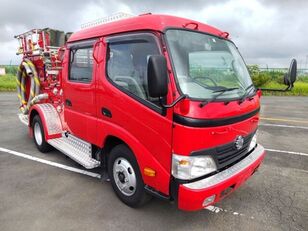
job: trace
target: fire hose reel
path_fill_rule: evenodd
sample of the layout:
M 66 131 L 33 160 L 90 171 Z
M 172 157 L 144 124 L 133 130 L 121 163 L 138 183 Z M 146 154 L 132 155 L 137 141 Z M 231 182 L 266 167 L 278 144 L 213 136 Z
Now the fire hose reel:
M 20 103 L 20 109 L 23 114 L 28 114 L 30 106 L 34 104 L 38 101 L 48 97 L 48 94 L 45 94 L 39 95 L 40 91 L 40 82 L 36 69 L 34 65 L 30 60 L 26 59 L 24 59 L 18 69 L 17 74 L 16 80 L 17 86 L 17 92 Z M 28 88 L 27 85 L 27 79 L 30 80 L 30 85 Z M 26 90 L 29 89 L 29 91 Z

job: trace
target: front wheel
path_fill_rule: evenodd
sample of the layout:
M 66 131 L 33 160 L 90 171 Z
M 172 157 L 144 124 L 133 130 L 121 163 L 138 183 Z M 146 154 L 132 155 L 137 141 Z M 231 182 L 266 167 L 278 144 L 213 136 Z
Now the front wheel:
M 51 146 L 46 142 L 45 137 L 43 126 L 42 122 L 39 116 L 40 115 L 35 115 L 32 122 L 32 126 L 34 142 L 40 152 L 45 153 L 51 150 L 52 150 L 52 146 Z
M 146 194 L 143 181 L 137 162 L 131 150 L 124 144 L 120 144 L 115 147 L 111 150 L 110 155 L 108 159 L 108 172 L 111 182 L 113 188 L 116 194 L 120 200 L 126 204 L 131 207 L 137 207 L 141 206 L 147 202 L 151 197 L 150 195 Z

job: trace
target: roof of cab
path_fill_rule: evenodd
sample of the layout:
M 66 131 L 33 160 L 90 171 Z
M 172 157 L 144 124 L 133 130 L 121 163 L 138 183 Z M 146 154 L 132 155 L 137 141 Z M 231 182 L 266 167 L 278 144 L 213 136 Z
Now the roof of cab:
M 151 30 L 163 32 L 166 28 L 173 27 L 184 28 L 183 24 L 184 25 L 188 23 L 198 23 L 198 31 L 209 33 L 218 36 L 222 36 L 223 32 L 213 27 L 193 20 L 173 16 L 163 15 L 159 15 L 145 14 L 139 16 L 133 17 L 112 22 L 81 30 L 75 33 L 74 32 L 67 42 L 71 42 L 83 40 L 91 38 L 96 38 L 109 35 L 132 31 L 145 30 Z M 195 25 L 191 24 L 185 28 L 191 28 Z

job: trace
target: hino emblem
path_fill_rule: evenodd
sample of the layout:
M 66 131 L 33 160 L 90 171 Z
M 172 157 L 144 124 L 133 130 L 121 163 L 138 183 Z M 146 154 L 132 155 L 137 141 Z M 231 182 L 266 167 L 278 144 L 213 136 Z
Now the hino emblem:
M 243 146 L 244 142 L 244 138 L 242 136 L 238 136 L 235 141 L 235 146 L 237 150 L 241 149 Z

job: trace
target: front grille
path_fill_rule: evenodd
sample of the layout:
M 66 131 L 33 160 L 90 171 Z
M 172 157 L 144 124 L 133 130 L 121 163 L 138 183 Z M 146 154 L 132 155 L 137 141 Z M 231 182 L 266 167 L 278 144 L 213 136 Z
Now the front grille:
M 256 133 L 254 132 L 250 134 L 244 137 L 243 136 L 244 140 L 243 147 L 239 150 L 235 147 L 235 143 L 233 142 L 213 148 L 194 152 L 192 154 L 193 156 L 200 155 L 211 155 L 214 159 L 216 162 L 218 169 L 220 169 L 225 168 L 225 167 L 237 162 L 243 158 L 248 154 L 248 149 L 253 136 Z
M 216 147 L 217 153 L 215 157 L 216 157 L 219 168 L 222 168 L 227 166 L 235 162 L 236 162 L 242 158 L 247 154 L 250 143 L 254 133 L 252 133 L 245 137 L 243 137 L 244 139 L 244 143 L 242 148 L 238 150 L 236 148 L 234 142 L 222 146 Z

